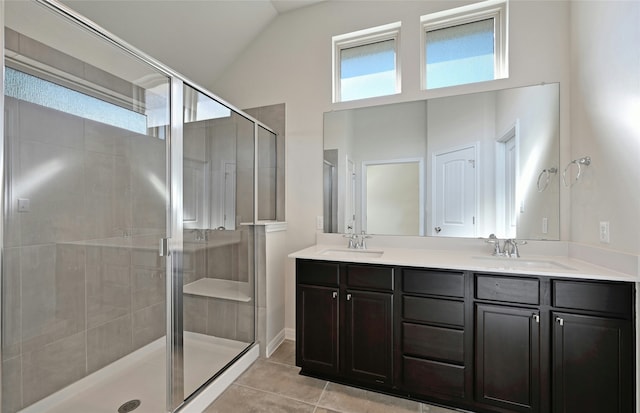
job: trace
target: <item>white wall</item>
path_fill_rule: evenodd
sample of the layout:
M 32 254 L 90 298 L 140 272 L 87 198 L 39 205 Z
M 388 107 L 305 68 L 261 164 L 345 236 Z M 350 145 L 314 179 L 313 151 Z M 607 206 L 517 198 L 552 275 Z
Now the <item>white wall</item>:
M 571 159 L 589 155 L 593 163 L 587 168 L 583 181 L 576 184 L 571 191 L 571 240 L 597 246 L 605 246 L 612 249 L 633 254 L 640 254 L 640 25 L 640 2 L 636 1 L 571 2 L 572 79 L 571 96 Z M 607 245 L 599 243 L 598 232 L 599 221 L 610 221 L 611 244 Z
M 287 250 L 291 252 L 315 243 L 315 217 L 322 214 L 322 186 L 323 112 L 362 105 L 386 103 L 548 82 L 561 82 L 562 146 L 568 153 L 569 24 L 569 5 L 563 2 L 511 1 L 509 19 L 510 79 L 427 92 L 419 91 L 419 71 L 420 15 L 470 3 L 469 2 L 435 1 L 331 1 L 298 10 L 279 16 L 228 70 L 208 87 L 239 107 L 251 107 L 280 102 L 287 103 L 287 214 L 288 230 Z M 403 93 L 390 97 L 338 104 L 331 104 L 331 36 L 396 21 L 402 21 L 401 60 Z M 287 263 L 287 328 L 295 328 L 294 301 L 294 263 L 290 258 Z M 566 218 L 561 237 L 569 239 L 568 222 Z M 563 198 L 564 216 L 568 216 L 568 202 Z

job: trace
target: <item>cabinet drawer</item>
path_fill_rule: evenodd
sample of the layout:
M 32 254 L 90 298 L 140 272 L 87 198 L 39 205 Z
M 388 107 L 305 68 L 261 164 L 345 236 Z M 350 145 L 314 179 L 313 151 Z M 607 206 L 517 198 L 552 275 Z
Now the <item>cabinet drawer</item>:
M 353 288 L 361 288 L 385 290 L 392 291 L 394 282 L 393 277 L 393 267 L 386 267 L 362 265 L 349 265 L 347 268 L 347 286 Z
M 451 396 L 460 397 L 464 397 L 464 367 L 438 362 L 414 358 L 405 356 L 403 359 L 403 382 L 406 389 L 422 394 L 429 394 L 438 393 Z
M 553 280 L 553 304 L 555 307 L 603 312 L 630 316 L 632 309 L 633 284 L 629 283 L 614 283 L 592 282 L 560 280 Z
M 335 263 L 314 261 L 298 260 L 296 271 L 298 283 L 305 284 L 333 286 L 337 287 L 339 284 L 339 265 Z
M 429 323 L 447 324 L 462 327 L 464 324 L 464 302 L 428 298 L 407 296 L 403 296 L 402 304 L 403 308 L 402 316 L 406 319 Z
M 464 363 L 464 332 L 460 330 L 406 323 L 402 324 L 402 351 L 406 354 L 460 364 Z
M 419 270 L 407 269 L 403 271 L 403 289 L 405 292 L 462 298 L 464 295 L 464 275 L 462 272 L 429 270 Z
M 539 305 L 539 280 L 530 278 L 490 276 L 478 275 L 476 278 L 476 298 L 479 299 L 517 303 Z

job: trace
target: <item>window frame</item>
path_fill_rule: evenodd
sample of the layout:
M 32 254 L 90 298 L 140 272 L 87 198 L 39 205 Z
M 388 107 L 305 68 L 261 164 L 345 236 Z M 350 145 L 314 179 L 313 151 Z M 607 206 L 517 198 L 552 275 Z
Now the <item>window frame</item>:
M 420 84 L 421 90 L 432 90 L 440 88 L 427 88 L 426 68 L 427 64 L 426 48 L 428 32 L 457 26 L 489 19 L 494 19 L 494 76 L 492 80 L 509 78 L 508 55 L 508 0 L 489 0 L 465 6 L 420 16 L 421 30 L 420 59 Z M 453 87 L 480 82 L 473 82 L 440 87 Z
M 391 95 L 401 93 L 400 37 L 401 21 L 392 23 L 332 37 L 332 69 L 333 91 L 332 102 L 335 103 L 356 101 L 364 99 L 370 99 L 388 95 L 382 95 L 353 99 L 346 101 L 342 100 L 341 91 L 341 51 L 347 49 L 390 40 L 394 40 L 395 64 L 395 91 Z

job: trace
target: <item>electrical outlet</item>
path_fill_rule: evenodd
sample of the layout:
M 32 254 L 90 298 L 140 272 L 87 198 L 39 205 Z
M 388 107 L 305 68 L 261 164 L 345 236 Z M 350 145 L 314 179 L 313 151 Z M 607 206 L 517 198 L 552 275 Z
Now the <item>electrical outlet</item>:
M 600 242 L 605 243 L 610 243 L 610 230 L 609 221 L 601 221 L 599 224 L 599 238 Z
M 547 217 L 543 217 L 542 222 L 542 232 L 543 234 L 547 234 L 548 232 L 548 219 Z
M 316 219 L 316 229 L 319 230 L 323 230 L 324 228 L 324 220 L 323 216 L 317 216 Z

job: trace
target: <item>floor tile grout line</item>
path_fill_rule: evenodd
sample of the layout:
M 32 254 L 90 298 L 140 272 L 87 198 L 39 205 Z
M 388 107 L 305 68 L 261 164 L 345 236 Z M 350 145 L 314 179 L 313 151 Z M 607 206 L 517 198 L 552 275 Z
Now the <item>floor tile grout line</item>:
M 310 403 L 309 401 L 306 401 L 292 397 L 279 393 L 269 391 L 257 388 L 244 384 L 236 383 L 232 383 L 235 385 L 257 391 L 263 393 L 267 394 L 284 398 L 290 400 L 296 401 L 307 405 L 314 406 L 314 403 Z
M 326 390 L 329 385 L 329 381 L 326 381 L 321 392 L 319 397 L 315 404 L 315 406 L 314 413 L 318 409 L 320 402 L 322 399 Z

